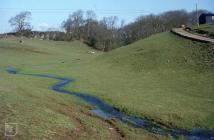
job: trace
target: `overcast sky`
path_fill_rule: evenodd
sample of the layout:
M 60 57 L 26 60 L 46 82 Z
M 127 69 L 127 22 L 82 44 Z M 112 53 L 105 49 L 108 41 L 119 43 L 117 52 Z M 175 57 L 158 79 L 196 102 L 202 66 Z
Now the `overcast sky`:
M 68 15 L 77 10 L 80 9 L 84 11 L 88 10 L 92 10 L 96 12 L 98 19 L 102 19 L 102 17 L 106 16 L 110 16 L 114 15 L 119 17 L 120 20 L 124 19 L 128 23 L 132 21 L 141 15 L 146 15 L 151 13 L 156 14 L 166 11 L 171 10 L 184 9 L 188 11 L 192 11 L 196 9 L 194 8 L 197 2 L 199 9 L 205 9 L 214 12 L 214 0 L 0 0 L 0 33 L 12 31 L 12 29 L 9 24 L 8 21 L 11 17 L 17 14 L 22 11 L 30 11 L 32 14 L 32 20 L 31 20 L 34 30 L 46 30 L 49 28 L 59 28 L 63 20 L 67 19 Z

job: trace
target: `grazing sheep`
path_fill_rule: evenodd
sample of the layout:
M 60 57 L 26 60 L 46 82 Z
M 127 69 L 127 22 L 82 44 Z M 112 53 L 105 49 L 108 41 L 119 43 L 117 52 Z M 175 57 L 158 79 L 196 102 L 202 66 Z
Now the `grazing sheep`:
M 89 54 L 95 54 L 95 52 L 93 51 L 88 51 Z

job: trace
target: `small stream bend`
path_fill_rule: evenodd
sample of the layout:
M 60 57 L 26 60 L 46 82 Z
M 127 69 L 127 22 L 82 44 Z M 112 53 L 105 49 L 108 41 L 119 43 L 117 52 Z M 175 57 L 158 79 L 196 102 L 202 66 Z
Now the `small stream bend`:
M 9 67 L 5 70 L 10 74 L 19 74 L 29 76 L 39 77 L 52 79 L 59 80 L 59 82 L 51 87 L 54 91 L 65 94 L 69 94 L 77 97 L 84 101 L 90 105 L 95 108 L 91 111 L 93 112 L 97 115 L 105 119 L 110 119 L 115 118 L 119 120 L 136 128 L 142 128 L 152 133 L 160 135 L 166 135 L 170 136 L 174 139 L 177 139 L 182 136 L 186 139 L 191 140 L 213 140 L 214 138 L 214 129 L 212 130 L 205 130 L 198 128 L 194 128 L 190 131 L 189 131 L 182 129 L 176 128 L 178 129 L 174 129 L 159 125 L 154 122 L 153 121 L 137 117 L 130 115 L 124 112 L 121 112 L 117 110 L 112 106 L 106 103 L 100 99 L 94 96 L 85 93 L 75 92 L 64 89 L 64 85 L 65 86 L 75 81 L 72 79 L 57 77 L 48 75 L 38 74 L 27 74 L 18 72 L 15 68 Z

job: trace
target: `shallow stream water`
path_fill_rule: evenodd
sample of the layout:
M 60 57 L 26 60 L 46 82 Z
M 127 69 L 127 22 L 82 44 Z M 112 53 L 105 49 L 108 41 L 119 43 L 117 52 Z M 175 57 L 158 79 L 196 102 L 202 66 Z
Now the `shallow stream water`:
M 38 74 L 29 74 L 21 73 L 14 68 L 10 67 L 6 69 L 9 74 L 18 74 L 22 75 L 38 77 L 45 78 L 54 79 L 59 81 L 58 83 L 53 85 L 51 89 L 59 93 L 68 94 L 75 96 L 79 98 L 87 103 L 93 107 L 95 109 L 91 110 L 91 111 L 97 115 L 105 119 L 112 119 L 112 118 L 120 120 L 120 121 L 129 125 L 136 128 L 142 128 L 152 133 L 160 135 L 164 135 L 169 136 L 173 139 L 177 139 L 180 137 L 182 137 L 189 140 L 214 140 L 214 129 L 212 130 L 206 130 L 198 128 L 194 128 L 190 131 L 185 130 L 183 129 L 175 128 L 171 128 L 164 126 L 158 124 L 150 120 L 133 116 L 128 114 L 124 112 L 121 112 L 116 109 L 112 106 L 106 103 L 100 99 L 94 96 L 90 95 L 86 93 L 75 92 L 64 89 L 64 86 L 70 84 L 75 81 L 72 79 L 57 77 L 48 75 Z

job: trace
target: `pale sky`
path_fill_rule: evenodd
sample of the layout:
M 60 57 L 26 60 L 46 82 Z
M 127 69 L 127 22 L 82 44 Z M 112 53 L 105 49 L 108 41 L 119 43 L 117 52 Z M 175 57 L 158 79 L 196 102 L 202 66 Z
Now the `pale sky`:
M 59 28 L 63 20 L 67 19 L 69 14 L 79 9 L 84 11 L 88 10 L 92 10 L 96 12 L 98 19 L 102 19 L 105 16 L 118 16 L 120 20 L 124 19 L 127 23 L 131 22 L 139 16 L 141 15 L 156 14 L 171 10 L 175 10 L 182 9 L 189 11 L 195 10 L 196 3 L 198 3 L 198 9 L 205 9 L 214 12 L 214 0 L 0 0 L 0 33 L 13 31 L 8 22 L 11 17 L 17 14 L 22 11 L 30 11 L 32 14 L 32 18 L 31 22 L 34 30 L 46 30 L 49 28 Z

